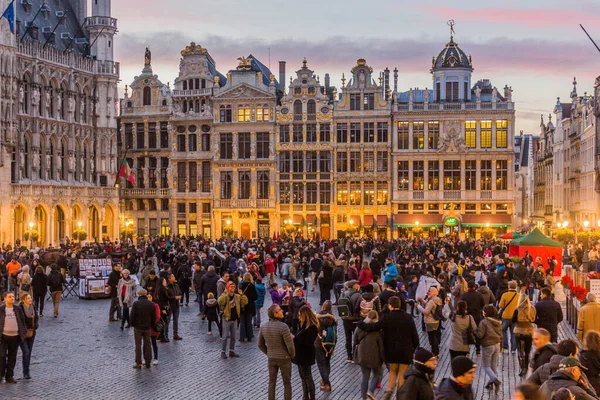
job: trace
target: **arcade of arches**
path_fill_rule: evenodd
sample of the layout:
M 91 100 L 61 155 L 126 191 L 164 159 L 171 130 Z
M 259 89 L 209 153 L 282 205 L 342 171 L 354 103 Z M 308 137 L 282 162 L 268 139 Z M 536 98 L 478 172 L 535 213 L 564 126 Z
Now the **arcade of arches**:
M 25 239 L 26 231 L 34 231 L 39 235 L 35 245 L 42 247 L 52 246 L 56 247 L 65 242 L 67 238 L 72 239 L 72 232 L 80 227 L 88 233 L 85 242 L 99 242 L 106 238 L 113 239 L 118 238 L 118 225 L 117 213 L 113 210 L 114 206 L 110 205 L 102 206 L 95 204 L 88 206 L 77 204 L 70 206 L 59 204 L 52 206 L 45 204 L 39 204 L 35 206 L 30 206 L 24 203 L 20 203 L 13 208 L 14 227 L 13 240 L 19 239 L 23 245 L 28 245 Z

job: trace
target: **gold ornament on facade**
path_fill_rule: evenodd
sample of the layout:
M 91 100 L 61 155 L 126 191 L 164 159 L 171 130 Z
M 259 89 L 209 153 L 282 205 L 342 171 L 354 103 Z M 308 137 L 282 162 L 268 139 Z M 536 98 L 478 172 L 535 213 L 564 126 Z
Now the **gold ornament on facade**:
M 250 70 L 251 68 L 251 63 L 253 59 L 250 57 L 238 57 L 237 59 L 239 62 L 237 69 L 238 70 Z
M 198 45 L 197 46 L 195 42 L 191 42 L 189 46 L 185 46 L 187 47 L 185 49 L 181 51 L 181 55 L 184 56 L 195 54 L 205 54 L 207 53 L 207 49 L 203 48 L 202 46 Z

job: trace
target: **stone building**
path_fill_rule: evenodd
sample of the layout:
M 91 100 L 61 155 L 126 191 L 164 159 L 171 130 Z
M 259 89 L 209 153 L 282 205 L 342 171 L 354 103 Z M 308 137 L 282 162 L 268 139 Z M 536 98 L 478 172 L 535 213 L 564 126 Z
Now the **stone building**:
M 534 150 L 538 143 L 539 137 L 531 134 L 523 134 L 522 130 L 519 136 L 514 136 L 515 162 L 515 168 L 514 191 L 515 201 L 514 214 L 514 226 L 523 228 L 528 227 L 532 224 L 534 194 Z
M 37 233 L 39 246 L 58 245 L 78 227 L 85 230 L 90 241 L 117 237 L 119 224 L 118 193 L 112 186 L 116 175 L 117 161 L 116 108 L 119 65 L 113 58 L 113 42 L 117 29 L 116 19 L 111 18 L 111 0 L 95 0 L 92 5 L 91 16 L 87 15 L 87 0 L 71 0 L 53 4 L 41 0 L 15 1 L 15 32 L 11 34 L 6 18 L 0 22 L 0 178 L 7 189 L 0 194 L 0 241 L 8 243 L 24 238 L 31 230 Z M 0 9 L 4 10 L 11 1 L 0 0 Z
M 437 57 L 433 57 L 431 69 L 433 80 L 431 89 L 411 88 L 408 92 L 398 93 L 395 84 L 393 95 L 392 165 L 391 180 L 393 186 L 392 205 L 394 236 L 406 236 L 415 228 L 424 229 L 424 235 L 463 235 L 467 237 L 480 237 L 486 227 L 494 229 L 497 234 L 511 228 L 514 199 L 513 193 L 514 159 L 513 144 L 515 113 L 511 87 L 505 86 L 502 95 L 487 78 L 472 84 L 473 62 L 451 37 Z
M 555 128 L 550 118 L 545 125 L 542 114 L 540 126 L 540 137 L 534 150 L 534 198 L 532 215 L 534 223 L 548 235 L 553 222 L 553 186 L 555 182 L 553 171 L 554 157 L 553 152 L 555 132 Z

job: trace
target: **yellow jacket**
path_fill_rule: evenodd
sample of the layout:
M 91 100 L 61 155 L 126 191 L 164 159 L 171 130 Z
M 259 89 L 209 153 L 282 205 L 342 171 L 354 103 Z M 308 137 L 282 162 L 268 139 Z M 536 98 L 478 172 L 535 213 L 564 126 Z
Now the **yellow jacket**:
M 582 341 L 587 331 L 592 330 L 600 331 L 600 303 L 596 302 L 591 302 L 584 305 L 579 311 L 578 323 L 577 328 L 577 338 Z
M 500 300 L 499 307 L 503 312 L 501 316 L 498 316 L 502 319 L 512 319 L 514 312 L 518 306 L 520 294 L 513 290 L 509 290 L 503 294 Z

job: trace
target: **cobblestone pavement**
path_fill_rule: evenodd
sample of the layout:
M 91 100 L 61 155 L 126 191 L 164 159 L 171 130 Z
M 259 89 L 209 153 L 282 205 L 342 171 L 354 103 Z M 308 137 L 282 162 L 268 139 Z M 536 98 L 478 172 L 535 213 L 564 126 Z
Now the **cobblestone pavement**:
M 118 322 L 108 323 L 109 300 L 82 300 L 71 298 L 62 301 L 58 318 L 44 316 L 41 320 L 33 350 L 31 370 L 32 380 L 22 381 L 20 353 L 15 376 L 19 382 L 16 386 L 3 383 L 0 387 L 0 399 L 179 399 L 192 398 L 206 400 L 218 399 L 239 400 L 267 399 L 267 358 L 257 348 L 256 339 L 250 343 L 235 343 L 241 358 L 221 360 L 218 335 L 207 336 L 207 324 L 197 317 L 197 303 L 192 302 L 189 307 L 183 307 L 180 316 L 180 334 L 184 339 L 178 342 L 158 343 L 160 364 L 149 369 L 133 370 L 134 360 L 133 329 L 120 330 Z M 313 368 L 313 377 L 317 383 L 317 399 L 360 399 L 361 372 L 357 365 L 346 364 L 343 333 L 340 322 L 338 345 L 332 361 L 332 393 L 320 392 L 318 386 L 320 379 L 316 364 Z M 510 399 L 515 387 L 519 382 L 517 356 L 504 352 L 500 358 L 503 386 L 498 399 Z M 449 329 L 445 329 L 443 336 L 442 351 L 436 378 L 437 382 L 450 374 L 449 355 L 445 347 Z M 477 399 L 493 398 L 483 389 L 487 379 L 482 368 L 478 367 L 474 388 Z M 292 375 L 293 399 L 301 399 L 301 383 L 295 366 Z M 561 324 L 559 336 L 573 337 L 573 331 L 565 324 Z M 309 292 L 309 301 L 314 306 L 318 306 L 318 292 Z M 428 347 L 427 335 L 419 329 L 422 346 Z M 277 398 L 283 399 L 282 385 L 279 380 Z M 270 302 L 267 298 L 263 312 L 263 321 Z M 378 399 L 383 398 L 383 389 L 375 393 Z M 46 307 L 50 310 L 51 302 L 47 302 Z M 383 383 L 385 388 L 386 374 Z

